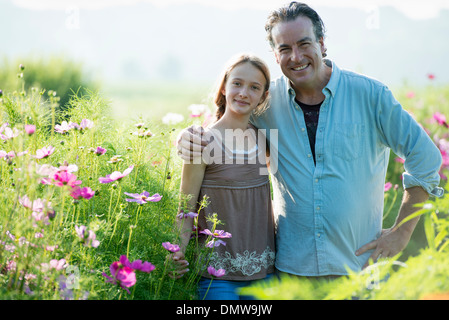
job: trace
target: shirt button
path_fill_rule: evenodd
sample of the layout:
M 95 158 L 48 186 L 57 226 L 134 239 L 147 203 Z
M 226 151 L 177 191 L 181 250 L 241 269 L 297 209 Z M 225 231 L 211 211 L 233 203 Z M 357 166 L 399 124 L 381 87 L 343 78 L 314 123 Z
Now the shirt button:
M 301 128 L 301 131 L 304 132 L 305 130 L 305 128 Z
M 315 182 L 318 183 L 319 181 L 319 179 L 315 179 Z
M 310 158 L 311 156 L 311 154 L 306 155 Z
M 319 205 L 317 208 L 316 206 L 316 210 L 319 211 L 320 209 Z
M 317 237 L 320 238 L 321 236 L 320 232 L 319 234 L 318 232 Z

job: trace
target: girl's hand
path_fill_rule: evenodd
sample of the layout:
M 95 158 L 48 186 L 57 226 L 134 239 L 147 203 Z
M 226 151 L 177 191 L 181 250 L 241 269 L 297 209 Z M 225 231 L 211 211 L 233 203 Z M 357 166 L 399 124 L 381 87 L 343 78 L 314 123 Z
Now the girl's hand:
M 170 272 L 169 275 L 171 278 L 178 279 L 182 277 L 183 275 L 189 271 L 188 266 L 189 264 L 184 255 L 182 252 L 179 251 L 170 256 L 174 262 L 176 266 L 177 270 L 173 272 Z

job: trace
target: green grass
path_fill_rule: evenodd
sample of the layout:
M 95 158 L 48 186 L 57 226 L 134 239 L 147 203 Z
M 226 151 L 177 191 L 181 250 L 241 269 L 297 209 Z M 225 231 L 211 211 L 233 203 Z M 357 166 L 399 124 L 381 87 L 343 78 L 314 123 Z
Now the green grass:
M 206 104 L 210 105 L 210 95 L 212 87 L 200 84 L 176 83 L 146 83 L 124 82 L 113 84 L 105 84 L 103 90 L 105 96 L 109 99 L 113 116 L 118 119 L 135 119 L 142 117 L 154 120 L 160 120 L 166 113 L 171 112 L 182 114 L 187 118 L 189 114 L 188 106 L 192 104 Z

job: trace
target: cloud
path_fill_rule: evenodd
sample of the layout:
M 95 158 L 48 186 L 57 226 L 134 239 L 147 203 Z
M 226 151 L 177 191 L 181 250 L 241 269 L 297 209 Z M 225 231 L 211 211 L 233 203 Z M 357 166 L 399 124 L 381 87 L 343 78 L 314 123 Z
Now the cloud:
M 131 6 L 140 3 L 150 3 L 159 7 L 166 7 L 174 5 L 187 4 L 191 3 L 200 5 L 218 7 L 222 9 L 231 10 L 246 8 L 269 11 L 277 7 L 284 5 L 288 0 L 186 0 L 32 0 L 11 0 L 14 4 L 20 7 L 35 10 L 64 10 L 75 7 L 81 10 L 100 10 L 108 7 L 125 6 Z M 442 9 L 449 10 L 449 1 L 445 0 L 427 0 L 424 5 L 421 0 L 366 0 L 362 1 L 358 0 L 311 0 L 306 2 L 311 6 L 319 9 L 319 7 L 343 7 L 358 8 L 365 11 L 376 7 L 390 6 L 395 8 L 410 18 L 419 20 L 426 19 L 430 19 L 436 17 Z

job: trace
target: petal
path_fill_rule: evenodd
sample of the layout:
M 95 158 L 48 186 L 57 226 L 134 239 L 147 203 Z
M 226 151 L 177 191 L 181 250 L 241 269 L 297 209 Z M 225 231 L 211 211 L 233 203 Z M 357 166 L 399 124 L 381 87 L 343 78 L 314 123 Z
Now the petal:
M 105 177 L 101 177 L 98 179 L 100 183 L 109 183 L 113 181 L 109 176 L 109 175 Z
M 124 192 L 124 194 L 132 197 L 137 199 L 140 198 L 141 195 L 137 193 L 130 193 Z
M 127 175 L 132 171 L 134 166 L 132 165 L 124 171 L 122 177 Z

